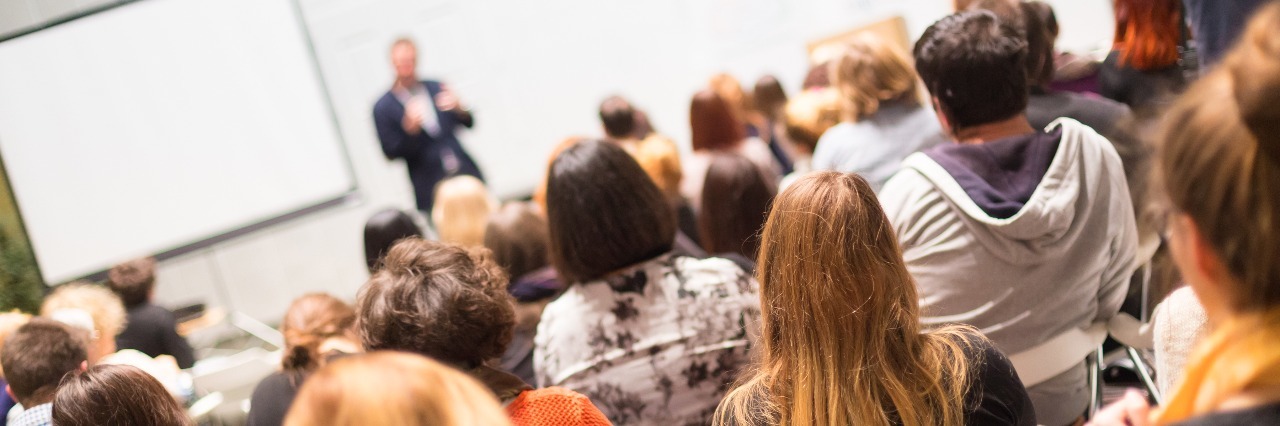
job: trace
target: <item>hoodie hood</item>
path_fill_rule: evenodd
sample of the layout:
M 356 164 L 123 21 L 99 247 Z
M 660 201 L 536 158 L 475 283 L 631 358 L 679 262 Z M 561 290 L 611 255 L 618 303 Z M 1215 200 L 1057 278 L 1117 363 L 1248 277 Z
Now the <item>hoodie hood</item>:
M 947 145 L 908 157 L 903 166 L 917 171 L 943 193 L 948 202 L 961 213 L 961 218 L 977 240 L 998 257 L 1017 265 L 1060 255 L 1071 248 L 1083 230 L 1084 218 L 1097 200 L 1086 195 L 1097 188 L 1108 176 L 1103 170 L 1107 151 L 1116 156 L 1109 142 L 1092 129 L 1068 118 L 1062 118 L 1050 124 L 1042 133 L 1000 140 L 978 145 Z

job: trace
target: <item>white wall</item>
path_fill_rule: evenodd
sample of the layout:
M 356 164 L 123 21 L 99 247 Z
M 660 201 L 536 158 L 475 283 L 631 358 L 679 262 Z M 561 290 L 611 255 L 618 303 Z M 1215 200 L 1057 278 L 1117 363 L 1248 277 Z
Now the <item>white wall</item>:
M 165 304 L 201 301 L 229 307 L 275 323 L 291 299 L 308 291 L 327 291 L 351 300 L 366 276 L 363 263 L 362 225 L 371 213 L 385 206 L 409 208 L 414 204 L 403 165 L 383 159 L 370 120 L 371 103 L 391 84 L 386 48 L 395 35 L 410 34 L 420 42 L 421 74 L 447 80 L 476 112 L 477 128 L 463 139 L 502 197 L 529 191 L 541 176 L 549 148 L 564 136 L 599 134 L 595 108 L 602 97 L 618 92 L 648 111 L 658 129 L 687 146 L 687 101 L 712 72 L 729 71 L 748 84 L 765 72 L 777 75 L 789 89 L 797 88 L 805 70 L 804 42 L 897 14 L 903 15 L 913 36 L 947 12 L 952 0 L 652 0 L 641 2 L 614 0 L 475 1 L 457 0 L 300 0 L 364 199 L 361 203 L 319 213 L 161 263 L 157 298 Z M 1108 0 L 1056 0 L 1065 47 L 1105 46 L 1111 30 Z M 0 16 L 16 2 L 0 0 Z

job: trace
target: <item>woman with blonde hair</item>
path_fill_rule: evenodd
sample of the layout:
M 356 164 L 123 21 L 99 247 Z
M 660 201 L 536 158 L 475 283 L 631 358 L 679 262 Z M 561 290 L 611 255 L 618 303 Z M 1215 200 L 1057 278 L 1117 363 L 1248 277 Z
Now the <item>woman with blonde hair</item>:
M 321 369 L 304 384 L 285 421 L 289 426 L 423 425 L 438 426 L 511 425 L 496 398 L 478 382 L 465 374 L 423 356 L 398 352 L 376 352 L 339 360 Z
M 813 156 L 812 165 L 814 169 L 857 173 L 865 177 L 876 192 L 898 170 L 901 162 L 909 155 L 937 144 L 944 140 L 940 126 L 932 111 L 920 105 L 917 78 L 906 55 L 896 48 L 873 34 L 863 34 L 852 40 L 831 67 L 831 79 L 841 98 L 842 122 L 827 130 L 818 141 Z
M 470 247 L 483 247 L 484 233 L 488 216 L 498 207 L 497 202 L 490 194 L 482 181 L 470 175 L 460 175 L 441 182 L 437 188 L 431 216 L 441 241 L 459 244 Z
M 764 228 L 757 269 L 763 327 L 761 359 L 754 373 L 745 376 L 717 407 L 716 425 L 1034 425 L 1034 409 L 1012 365 L 992 344 L 970 327 L 950 326 L 922 332 L 916 291 L 889 223 L 868 183 L 858 175 L 819 171 L 799 179 L 778 196 Z
M 1216 68 L 1193 85 L 1166 115 L 1163 131 L 1157 136 L 1156 166 L 1170 206 L 1165 234 L 1175 263 L 1203 306 L 1210 329 L 1187 361 L 1180 386 L 1160 409 L 1151 414 L 1144 398 L 1133 393 L 1098 414 L 1094 425 L 1247 425 L 1280 423 L 1280 263 L 1275 262 L 1280 256 L 1280 178 L 1280 109 L 1275 107 L 1280 95 L 1280 3 L 1273 2 L 1259 10 L 1237 45 Z
M 285 342 L 285 352 L 282 358 L 282 370 L 263 379 L 255 388 L 251 398 L 247 424 L 251 426 L 280 425 L 301 385 L 308 376 L 327 363 L 329 356 L 360 352 L 359 339 L 355 329 L 356 315 L 354 308 L 333 296 L 323 293 L 311 293 L 294 300 L 288 309 L 281 324 L 281 329 Z

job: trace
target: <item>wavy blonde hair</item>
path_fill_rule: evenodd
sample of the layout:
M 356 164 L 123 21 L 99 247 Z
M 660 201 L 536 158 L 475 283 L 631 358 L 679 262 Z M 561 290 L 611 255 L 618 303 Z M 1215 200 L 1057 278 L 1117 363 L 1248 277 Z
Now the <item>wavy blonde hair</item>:
M 918 106 L 918 79 L 906 54 L 873 33 L 864 33 L 850 40 L 841 56 L 836 58 L 831 70 L 831 81 L 841 95 L 843 118 L 848 121 L 856 121 L 875 114 L 885 102 L 902 102 Z
M 763 425 L 850 425 L 899 423 L 905 425 L 962 425 L 965 395 L 970 382 L 965 350 L 978 335 L 968 327 L 947 327 L 922 334 L 915 285 L 906 268 L 895 235 L 868 182 L 856 175 L 821 171 L 801 178 L 777 197 L 764 229 L 757 270 L 762 293 L 763 352 L 759 368 L 726 396 L 716 413 L 716 424 Z
M 321 369 L 303 384 L 284 422 L 288 426 L 425 425 L 450 426 L 492 425 L 496 426 L 511 425 L 495 396 L 476 380 L 459 371 L 422 356 L 398 352 L 376 352 L 340 359 Z

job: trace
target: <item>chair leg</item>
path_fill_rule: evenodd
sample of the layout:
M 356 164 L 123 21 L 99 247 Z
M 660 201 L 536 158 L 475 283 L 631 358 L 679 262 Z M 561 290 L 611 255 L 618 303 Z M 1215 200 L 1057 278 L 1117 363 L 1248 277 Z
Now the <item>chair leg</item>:
M 1149 395 L 1149 402 L 1155 405 L 1161 405 L 1163 401 L 1162 395 L 1152 378 L 1149 367 L 1135 348 L 1126 346 L 1126 350 L 1129 357 L 1133 363 L 1141 380 Z
M 1103 351 L 1100 345 L 1094 353 L 1086 358 L 1087 374 L 1087 384 L 1089 388 L 1089 402 L 1086 413 L 1086 420 L 1092 420 L 1102 405 L 1103 389 L 1102 373 L 1104 366 L 1102 361 L 1104 356 Z

